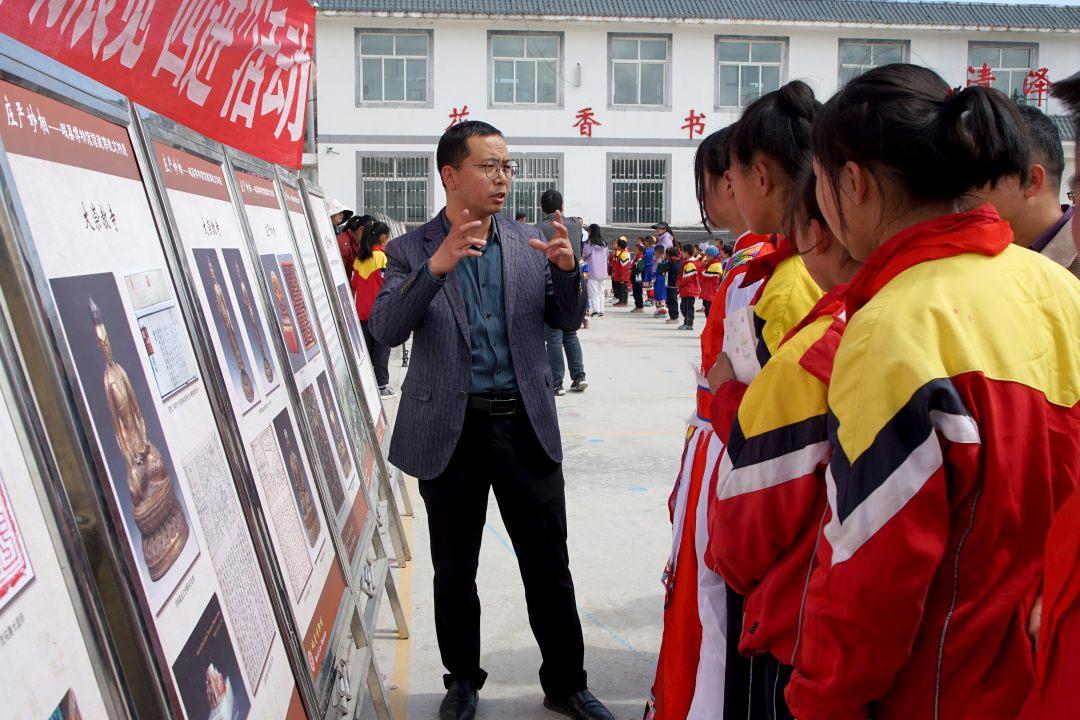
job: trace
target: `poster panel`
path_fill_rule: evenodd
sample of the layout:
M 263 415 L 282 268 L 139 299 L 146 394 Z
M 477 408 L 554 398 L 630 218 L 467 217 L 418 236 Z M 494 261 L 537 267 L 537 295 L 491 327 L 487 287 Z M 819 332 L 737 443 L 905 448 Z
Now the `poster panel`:
M 374 480 L 374 455 L 376 448 L 362 419 L 362 413 L 350 370 L 344 355 L 345 350 L 335 317 L 330 295 L 322 274 L 315 246 L 298 189 L 283 181 L 281 186 L 288 216 L 296 241 L 301 265 L 308 284 L 326 348 L 328 372 L 321 373 L 306 391 L 310 396 L 310 415 L 324 414 L 329 423 L 330 436 L 337 448 L 346 475 L 352 472 L 343 465 L 349 459 L 342 415 L 347 423 L 353 449 L 361 464 L 358 474 L 363 478 L 366 492 L 361 492 L 358 486 L 349 498 L 350 511 L 343 521 L 343 535 L 347 532 L 350 537 L 350 562 L 357 562 L 357 552 L 356 533 L 362 532 L 369 507 L 369 493 Z
M 124 549 L 124 555 L 174 707 L 182 707 L 179 679 L 171 670 L 212 596 L 220 598 L 225 630 L 237 654 L 240 680 L 246 688 L 253 713 L 261 717 L 285 717 L 296 687 L 207 395 L 195 362 L 192 342 L 183 319 L 127 129 L 42 94 L 0 80 L 0 95 L 38 118 L 35 123 L 0 122 L 0 128 L 15 189 L 29 229 L 53 333 L 61 349 L 90 443 L 95 446 L 102 492 Z
M 301 405 L 312 431 L 312 442 L 325 479 L 335 522 L 348 556 L 349 566 L 355 565 L 363 550 L 360 545 L 370 505 L 361 487 L 360 467 L 353 454 L 353 448 L 343 432 L 345 424 L 334 388 L 335 372 L 344 371 L 337 335 L 327 333 L 328 309 L 324 296 L 309 296 L 304 266 L 298 262 L 292 242 L 288 215 L 280 205 L 273 180 L 241 170 L 235 174 L 260 259 L 264 267 L 271 297 L 279 308 L 277 327 L 291 356 L 304 355 L 304 364 L 293 364 L 293 374 L 300 393 Z M 322 340 L 330 344 L 330 353 L 322 345 Z M 286 321 L 291 317 L 296 321 L 291 327 Z M 290 342 L 294 342 L 298 352 L 293 352 Z
M 349 343 L 355 357 L 359 369 L 363 398 L 367 405 L 379 446 L 386 452 L 389 436 L 389 423 L 383 407 L 372 363 L 361 333 L 349 280 L 351 269 L 345 268 L 326 206 L 326 199 L 309 192 L 312 202 L 314 221 L 318 231 L 317 240 L 330 268 L 330 273 L 343 311 Z
M 345 601 L 344 582 L 329 535 L 296 417 L 283 382 L 281 367 L 271 341 L 272 323 L 297 328 L 295 315 L 278 274 L 287 319 L 276 316 L 282 307 L 275 302 L 269 319 L 259 289 L 255 268 L 226 179 L 224 165 L 155 138 L 150 144 L 177 230 L 178 239 L 197 300 L 211 328 L 210 340 L 254 479 L 255 490 L 264 509 L 278 566 L 285 581 L 290 608 L 299 631 L 311 634 L 318 627 L 317 641 L 329 647 L 340 605 Z M 297 330 L 293 336 L 297 355 L 303 368 L 308 362 Z M 329 604 L 319 605 L 326 588 L 342 587 Z M 313 666 L 313 678 L 330 660 L 324 653 Z
M 76 609 L 64 578 L 66 559 L 61 559 L 62 549 L 53 543 L 45 520 L 49 509 L 41 505 L 33 483 L 38 471 L 35 463 L 24 454 L 11 410 L 0 393 L 0 520 L 0 678 L 33 678 L 33 682 L 5 682 L 3 707 L 17 710 L 11 717 L 54 718 L 56 710 L 67 711 L 61 717 L 97 717 L 108 717 L 106 702 L 96 681 L 91 651 L 87 649 Z

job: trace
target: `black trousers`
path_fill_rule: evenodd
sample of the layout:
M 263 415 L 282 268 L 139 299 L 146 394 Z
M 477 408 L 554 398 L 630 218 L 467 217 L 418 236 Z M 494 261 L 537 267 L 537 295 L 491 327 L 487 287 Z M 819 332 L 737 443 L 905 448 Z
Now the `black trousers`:
M 378 386 L 381 388 L 389 384 L 389 377 L 388 364 L 391 351 L 390 347 L 378 342 L 370 332 L 368 328 L 368 321 L 360 321 L 361 327 L 366 346 L 371 357 Z
M 710 310 L 712 305 L 712 301 L 707 300 L 703 300 L 703 313 L 706 318 L 708 318 Z
M 742 597 L 727 586 L 726 591 L 727 621 L 727 636 L 724 699 L 724 720 L 767 720 L 763 699 L 765 682 L 763 663 L 760 657 L 751 658 L 741 655 L 738 650 L 738 641 L 741 636 L 744 604 Z
M 760 657 L 762 664 L 763 686 L 758 696 L 764 698 L 762 702 L 767 720 L 795 720 L 787 705 L 784 696 L 784 692 L 792 676 L 794 668 L 783 664 L 769 653 Z
M 681 311 L 686 325 L 692 327 L 694 322 L 696 297 L 683 297 L 681 300 Z
M 561 464 L 553 462 L 542 448 L 523 409 L 512 415 L 494 416 L 469 409 L 466 414 L 462 435 L 446 470 L 435 479 L 419 481 L 419 489 L 426 506 L 434 571 L 435 624 L 442 662 L 448 671 L 443 683 L 470 680 L 481 688 L 488 674 L 480 667 L 480 603 L 475 582 L 490 490 L 494 490 L 499 509 L 517 557 L 525 591 L 529 621 L 543 658 L 539 674 L 544 693 L 555 698 L 564 698 L 587 687 L 582 633 L 568 559 L 564 485 Z
M 643 286 L 643 282 L 632 282 L 632 291 L 636 308 L 644 308 Z
M 669 319 L 677 320 L 680 315 L 678 290 L 673 286 L 669 285 L 667 289 L 667 298 L 666 300 L 668 309 Z

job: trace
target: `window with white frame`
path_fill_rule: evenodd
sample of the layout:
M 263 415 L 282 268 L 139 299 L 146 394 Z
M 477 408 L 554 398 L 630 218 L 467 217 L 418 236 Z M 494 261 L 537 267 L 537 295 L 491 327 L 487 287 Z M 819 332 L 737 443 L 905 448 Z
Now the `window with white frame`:
M 429 219 L 429 194 L 431 157 L 425 156 L 370 155 L 360 157 L 360 203 L 359 214 L 382 212 L 391 218 L 413 226 Z
M 993 79 L 991 86 L 1000 90 L 1010 97 L 1016 99 L 1023 97 L 1023 82 L 1029 72 L 1037 67 L 1038 60 L 1037 56 L 1038 46 L 1034 44 L 1016 44 L 1008 43 L 998 44 L 970 43 L 968 65 L 975 70 L 975 75 L 969 75 L 969 79 L 977 79 L 979 71 L 985 63 L 990 69 Z
M 907 62 L 908 46 L 907 41 L 840 39 L 839 44 L 839 81 L 842 86 L 853 78 L 874 67 L 895 63 Z
M 627 36 L 609 35 L 609 103 L 614 106 L 648 106 L 663 107 L 668 104 L 668 74 L 670 63 L 671 39 L 667 36 Z
M 513 156 L 518 164 L 518 172 L 512 184 L 503 212 L 508 217 L 513 217 L 520 213 L 526 214 L 526 223 L 534 224 L 544 217 L 540 207 L 540 197 L 548 189 L 559 190 L 561 175 L 562 156 L 557 155 L 543 156 L 539 155 Z
M 717 87 L 717 108 L 742 108 L 762 95 L 779 88 L 782 81 L 786 40 L 781 38 L 721 37 L 716 37 Z
M 392 103 L 427 104 L 430 96 L 429 79 L 431 56 L 431 33 L 426 31 L 416 32 L 360 31 L 357 43 L 360 85 L 358 99 L 362 103 Z
M 666 216 L 666 200 L 669 158 L 653 156 L 611 156 L 609 162 L 610 223 L 619 224 L 638 224 L 645 225 L 661 222 Z
M 492 84 L 491 95 L 493 104 L 538 105 L 557 105 L 559 100 L 559 80 L 561 73 L 559 65 L 561 36 L 554 34 L 501 34 L 491 33 L 490 38 L 490 62 L 489 75 Z

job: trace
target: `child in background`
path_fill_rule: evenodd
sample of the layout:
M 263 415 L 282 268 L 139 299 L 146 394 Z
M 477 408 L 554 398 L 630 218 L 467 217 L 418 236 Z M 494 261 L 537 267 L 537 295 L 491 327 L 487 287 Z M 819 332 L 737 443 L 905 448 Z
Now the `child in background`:
M 689 244 L 684 244 L 683 248 L 685 255 L 682 265 L 681 276 L 678 281 L 678 293 L 682 297 L 680 309 L 685 322 L 677 329 L 684 330 L 693 330 L 696 298 L 701 294 L 701 273 L 696 248 Z
M 680 251 L 675 245 L 666 250 L 667 297 L 668 315 L 667 325 L 678 323 L 680 314 L 679 301 L 679 288 L 682 269 L 680 262 Z
M 653 316 L 666 318 L 668 314 L 666 302 L 667 298 L 667 291 L 666 278 L 668 267 L 668 262 L 662 248 L 655 253 L 658 260 L 655 267 L 653 291 L 653 297 L 656 310 Z
M 589 320 L 591 312 L 590 305 L 589 293 L 585 292 L 585 312 L 582 321 L 581 329 L 589 329 Z M 581 262 L 582 284 L 587 287 L 589 275 L 589 263 L 583 260 Z
M 711 245 L 706 249 L 702 263 L 703 271 L 701 275 L 701 296 L 703 303 L 703 314 L 708 318 L 711 306 L 720 284 L 723 271 L 720 249 Z
M 614 299 L 613 307 L 624 307 L 628 305 L 629 295 L 629 286 L 631 279 L 632 258 L 628 249 L 628 240 L 622 235 L 617 241 L 617 247 L 611 258 L 612 268 L 612 284 Z
M 647 307 L 653 305 L 654 295 L 653 288 L 654 288 L 656 264 L 655 248 L 656 240 L 655 236 L 648 236 L 645 240 L 643 280 L 646 300 L 644 305 Z
M 635 248 L 631 273 L 632 290 L 635 308 L 630 313 L 644 313 L 644 299 L 643 295 L 644 283 L 645 261 L 645 249 L 644 238 L 639 238 Z

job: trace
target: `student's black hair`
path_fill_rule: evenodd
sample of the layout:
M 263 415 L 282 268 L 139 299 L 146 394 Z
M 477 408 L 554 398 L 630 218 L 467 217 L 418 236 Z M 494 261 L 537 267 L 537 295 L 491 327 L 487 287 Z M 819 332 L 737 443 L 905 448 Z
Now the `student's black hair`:
M 373 218 L 370 222 L 361 223 L 362 232 L 359 240 L 357 244 L 357 258 L 361 261 L 366 260 L 372 256 L 375 245 L 378 243 L 378 239 L 384 234 L 388 235 L 390 230 L 387 224 Z
M 563 198 L 560 192 L 554 189 L 549 189 L 544 191 L 540 198 L 541 209 L 546 216 L 554 213 L 563 209 Z
M 1059 192 L 1065 164 L 1064 153 L 1060 133 L 1052 120 L 1041 110 L 1029 105 L 1022 105 L 1018 108 L 1026 133 L 1031 155 L 1031 162 L 1041 164 L 1046 172 L 1046 182 L 1054 189 L 1055 193 Z
M 524 222 L 527 218 L 527 214 L 519 212 L 515 214 L 515 220 L 520 222 Z
M 455 167 L 461 164 L 469 154 L 468 140 L 473 137 L 503 136 L 500 130 L 485 122 L 472 120 L 461 123 L 449 128 L 444 132 L 439 141 L 436 154 L 437 168 L 440 174 L 443 168 L 447 166 Z
M 911 64 L 892 64 L 871 69 L 846 83 L 825 105 L 814 122 L 812 141 L 813 156 L 830 181 L 839 207 L 839 172 L 851 160 L 866 167 L 879 187 L 893 186 L 899 196 L 890 200 L 900 210 L 922 202 L 958 200 L 973 188 L 995 183 L 1000 177 L 1017 176 L 1027 183 L 1030 154 L 1017 105 L 998 90 L 976 86 L 953 91 L 935 71 Z
M 1080 71 L 1065 79 L 1055 82 L 1051 90 L 1051 95 L 1065 105 L 1066 109 L 1072 117 L 1076 126 L 1076 134 L 1080 137 Z
M 744 167 L 749 166 L 756 154 L 763 154 L 775 160 L 792 181 L 810 162 L 810 145 L 811 125 L 822 106 L 816 99 L 812 89 L 804 81 L 794 80 L 752 102 L 744 111 L 728 140 L 729 158 Z
M 782 217 L 780 228 L 781 234 L 793 239 L 800 228 L 806 228 L 812 220 L 816 220 L 824 226 L 826 222 L 818 203 L 816 195 L 816 177 L 811 167 L 802 173 L 792 185 Z
M 682 252 L 686 254 L 692 254 L 694 250 L 694 246 L 689 243 L 683 243 L 682 246 Z
M 607 243 L 603 238 L 600 226 L 598 224 L 594 223 L 589 225 L 587 229 L 588 235 L 588 241 L 590 244 L 607 247 Z
M 673 246 L 667 248 L 665 253 L 668 258 L 674 258 L 678 257 L 679 250 L 675 245 L 671 245 Z
M 626 249 L 628 244 L 626 239 L 625 239 L 621 237 L 617 240 L 617 246 L 621 249 Z
M 707 216 L 705 198 L 709 190 L 706 186 L 706 173 L 715 180 L 722 176 L 728 170 L 728 140 L 735 126 L 733 124 L 714 132 L 703 139 L 696 150 L 694 161 L 694 174 L 696 194 L 702 226 L 711 234 Z

